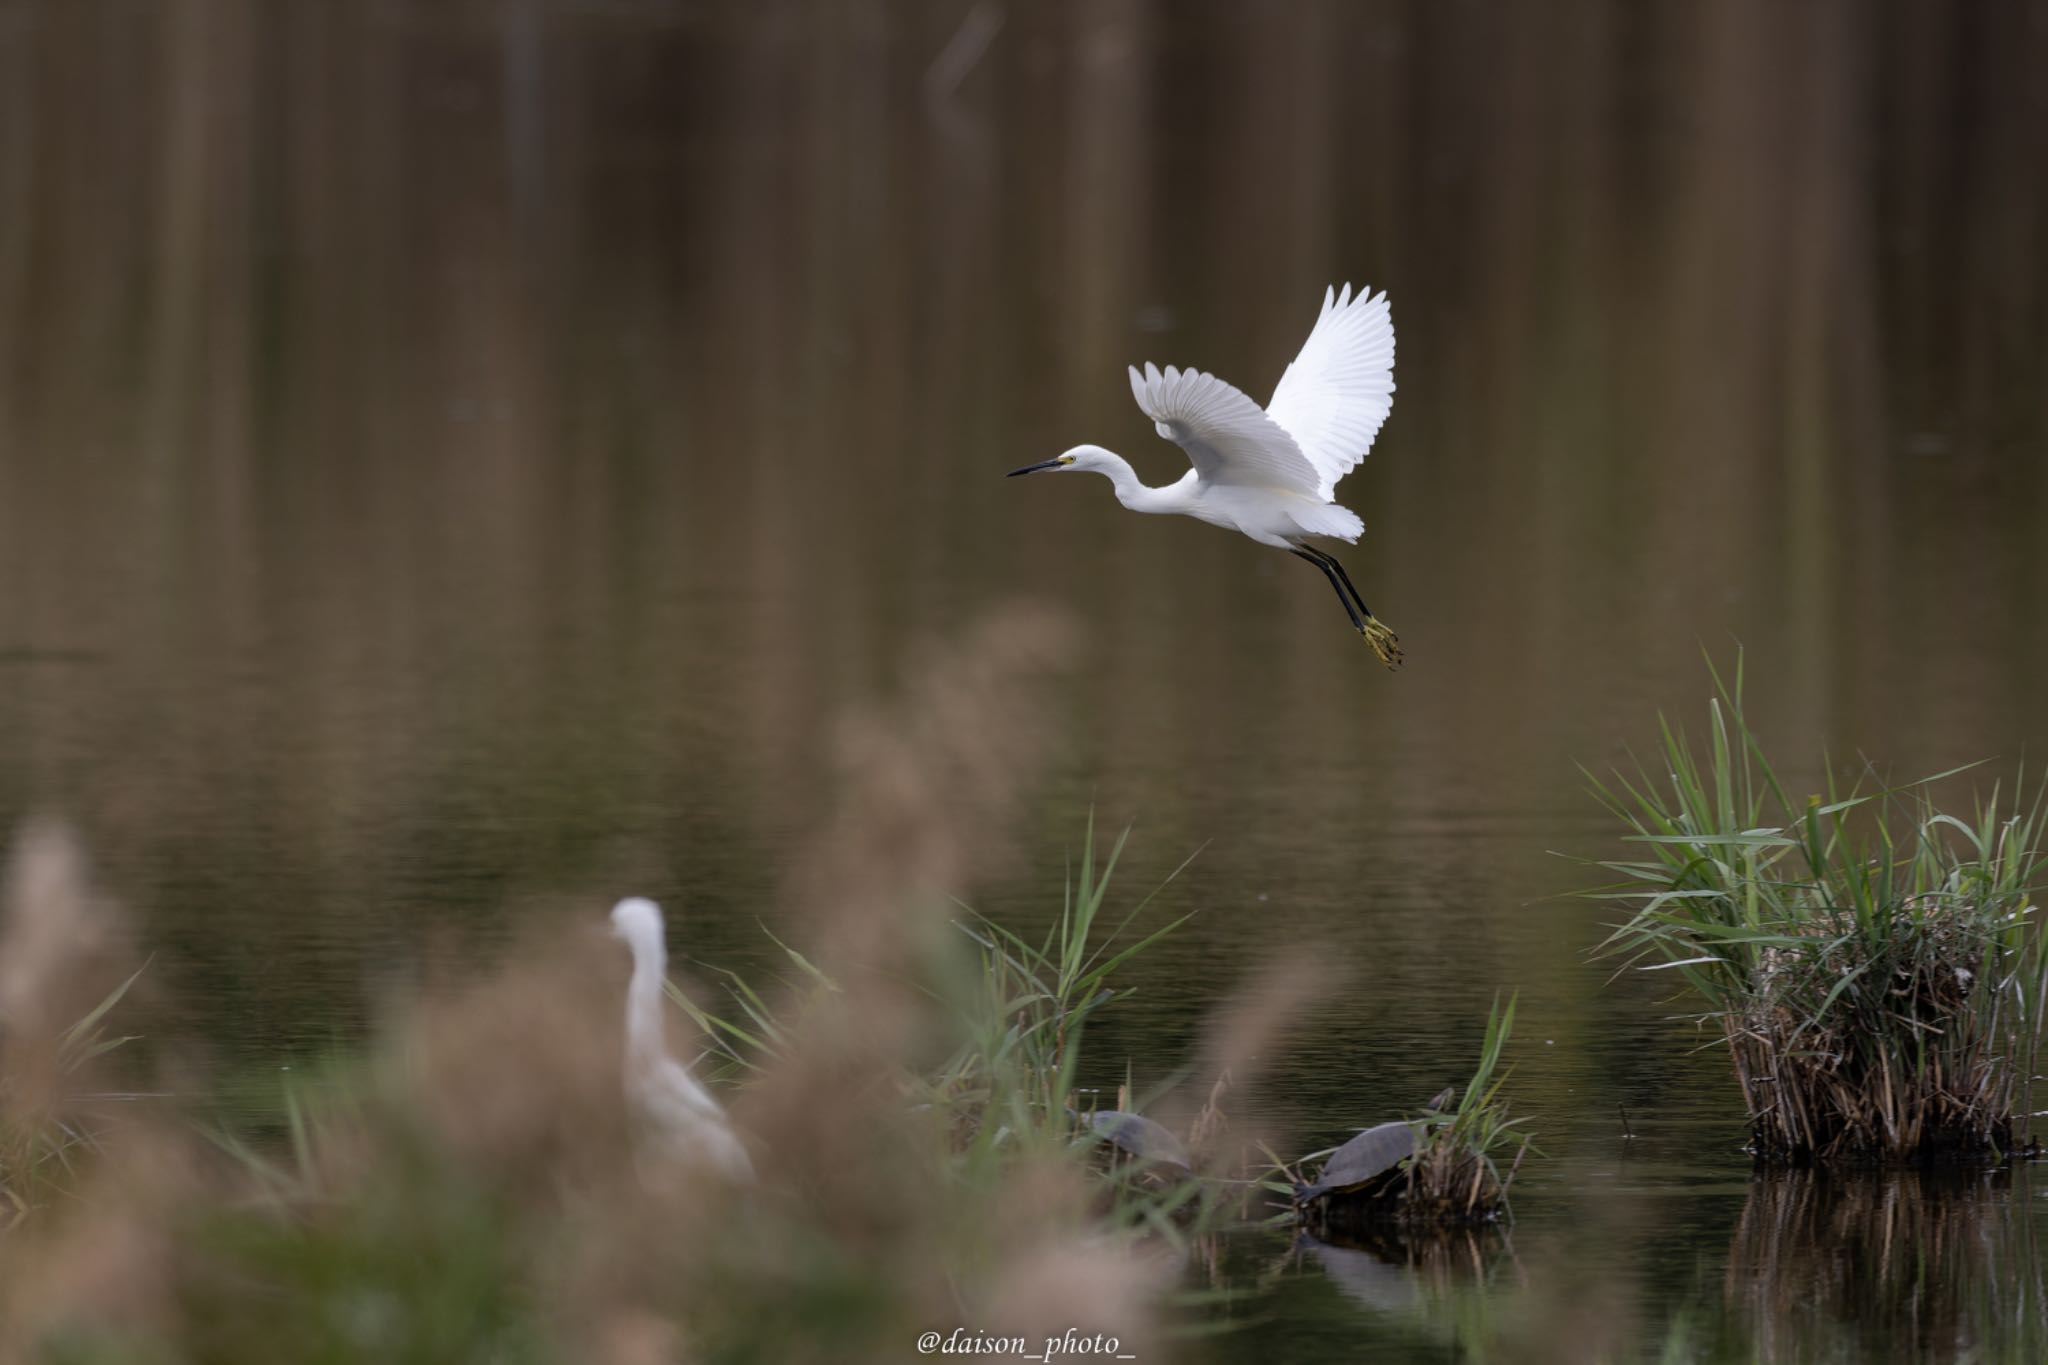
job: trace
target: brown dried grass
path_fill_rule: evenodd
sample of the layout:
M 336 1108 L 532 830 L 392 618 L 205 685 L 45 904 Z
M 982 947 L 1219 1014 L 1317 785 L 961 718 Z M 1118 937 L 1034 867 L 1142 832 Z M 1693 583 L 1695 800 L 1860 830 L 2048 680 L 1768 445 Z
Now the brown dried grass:
M 1740 1008 L 1723 1015 L 1722 1023 L 1751 1117 L 1753 1150 L 1763 1159 L 1788 1163 L 1904 1159 L 1927 1162 L 2013 1150 L 2015 1129 L 2010 1068 L 1993 1014 L 1983 1009 L 1976 979 L 1985 961 L 1986 935 L 1968 923 L 1965 908 L 1929 898 L 1897 909 L 1881 932 L 1848 934 L 1813 932 L 1759 951 L 1751 988 Z M 1845 978 L 1867 983 L 1858 995 L 1883 1002 L 1881 1019 L 1871 1019 L 1865 1010 L 1829 1007 L 1827 1000 Z

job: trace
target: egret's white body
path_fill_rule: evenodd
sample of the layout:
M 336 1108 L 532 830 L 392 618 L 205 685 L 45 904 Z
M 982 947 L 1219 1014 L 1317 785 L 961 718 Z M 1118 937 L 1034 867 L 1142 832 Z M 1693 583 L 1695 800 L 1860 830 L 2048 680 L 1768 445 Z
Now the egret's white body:
M 1262 544 L 1292 550 L 1306 536 L 1328 536 L 1355 543 L 1363 528 L 1359 517 L 1347 508 L 1287 490 L 1208 482 L 1194 469 L 1172 484 L 1159 487 L 1145 486 L 1125 460 L 1098 446 L 1080 446 L 1067 453 L 1077 456 L 1072 468 L 1102 473 L 1110 478 L 1120 504 L 1135 511 L 1185 515 L 1241 533 Z
M 735 1181 L 753 1179 L 753 1167 L 722 1106 L 682 1063 L 668 1053 L 664 1035 L 662 1000 L 667 956 L 662 912 L 654 902 L 640 897 L 620 901 L 612 911 L 613 932 L 628 944 L 634 965 L 626 1000 L 625 1077 L 629 1097 L 685 1158 L 707 1162 Z
M 1129 371 L 1134 398 L 1161 436 L 1181 446 L 1194 466 L 1178 482 L 1161 487 L 1147 487 L 1123 458 L 1098 445 L 1078 445 L 1055 459 L 1012 471 L 1012 475 L 1057 470 L 1096 472 L 1109 478 L 1121 505 L 1135 511 L 1188 515 L 1309 559 L 1326 574 L 1360 633 L 1391 668 L 1401 661 L 1397 638 L 1363 605 L 1341 567 L 1327 553 L 1304 544 L 1312 537 L 1356 542 L 1364 527 L 1357 513 L 1334 502 L 1335 485 L 1365 456 L 1391 409 L 1395 341 L 1388 298 L 1345 287 L 1328 290 L 1317 323 L 1264 409 L 1234 386 L 1208 373 L 1149 364 Z

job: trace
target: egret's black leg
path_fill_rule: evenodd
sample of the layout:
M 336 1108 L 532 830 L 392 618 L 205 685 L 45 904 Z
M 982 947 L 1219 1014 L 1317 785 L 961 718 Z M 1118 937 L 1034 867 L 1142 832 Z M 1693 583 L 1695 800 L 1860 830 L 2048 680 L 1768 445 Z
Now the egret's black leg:
M 1354 625 L 1386 666 L 1391 670 L 1399 668 L 1403 657 L 1396 634 L 1376 617 L 1362 599 L 1340 562 L 1326 552 L 1312 547 L 1295 547 L 1295 552 L 1322 568 L 1343 600 Z
M 1367 628 L 1354 608 L 1350 597 L 1329 564 L 1312 551 L 1302 547 L 1293 547 L 1291 552 L 1318 567 L 1324 574 L 1339 598 L 1354 628 L 1364 633 Z
M 1374 618 L 1374 614 L 1363 601 L 1340 561 L 1336 560 L 1333 555 L 1317 547 L 1305 546 L 1306 550 L 1335 573 L 1360 613 L 1367 618 Z

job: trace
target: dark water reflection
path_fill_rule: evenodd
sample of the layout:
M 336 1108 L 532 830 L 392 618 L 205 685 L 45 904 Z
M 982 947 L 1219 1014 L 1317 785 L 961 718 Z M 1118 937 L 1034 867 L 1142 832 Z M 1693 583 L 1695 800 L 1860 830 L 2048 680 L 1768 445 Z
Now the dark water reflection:
M 1279 1320 L 1219 1354 L 1440 1359 L 1511 1323 L 1531 1356 L 1658 1336 L 1682 1308 L 1712 1348 L 1784 1358 L 2039 1353 L 2041 1304 L 1984 1287 L 1993 1263 L 2038 1279 L 2039 1204 L 2022 1185 L 1880 1198 L 1749 1182 L 1732 1087 L 1648 987 L 1585 963 L 1603 915 L 1551 900 L 1606 837 L 1577 781 L 1705 694 L 1699 646 L 1745 641 L 1761 729 L 1795 752 L 1875 753 L 1905 770 L 2042 751 L 2048 412 L 2048 9 L 2038 4 L 1171 5 L 484 3 L 0 0 L 0 820 L 55 807 L 80 819 L 205 1032 L 253 1067 L 359 1034 L 383 985 L 526 914 L 597 906 L 628 884 L 684 907 L 698 956 L 744 962 L 819 806 L 836 715 L 887 688 L 907 650 L 1018 594 L 1067 604 L 1093 643 L 1067 702 L 1073 736 L 1009 879 L 976 893 L 998 913 L 1040 914 L 1088 807 L 1140 826 L 1125 875 L 1142 886 L 1204 849 L 1165 898 L 1198 925 L 1152 963 L 1106 1050 L 1166 1073 L 1212 1001 L 1275 944 L 1310 944 L 1359 971 L 1266 1078 L 1274 1116 L 1313 1146 L 1426 1097 L 1467 1064 L 1494 991 L 1523 992 L 1514 1086 L 1548 1153 L 1522 1175 L 1509 1290 L 1416 1290 L 1454 1330 L 1400 1325 L 1284 1246 L 1260 1308 Z M 1124 448 L 1156 482 L 1177 466 L 1128 403 L 1126 361 L 1196 362 L 1265 392 L 1337 278 L 1390 287 L 1401 335 L 1398 406 L 1373 457 L 1343 488 L 1371 528 L 1352 571 L 1410 649 L 1406 674 L 1381 675 L 1306 569 L 1205 528 L 1129 517 L 1098 487 L 996 477 L 1084 438 Z M 971 70 L 927 74 L 971 10 L 1002 23 Z
M 1920 1172 L 1833 1180 L 1805 1173 L 1757 1178 L 1711 1202 L 1677 1185 L 1663 1187 L 1655 1223 L 1680 1223 L 1694 1264 L 1689 1276 L 1674 1266 L 1671 1285 L 1686 1285 L 1674 1318 L 1659 1329 L 1674 1358 L 1844 1362 L 1880 1359 L 2040 1359 L 2048 1348 L 2048 1304 L 2036 1238 L 2032 1184 L 2025 1171 L 1935 1177 Z M 1516 1228 L 1332 1245 L 1311 1238 L 1246 1240 L 1241 1277 L 1266 1280 L 1289 1310 L 1330 1329 L 1347 1319 L 1373 1343 L 1372 1359 L 1598 1359 L 1639 1351 L 1644 1284 L 1584 1253 L 1587 1241 L 1626 1238 L 1640 1254 L 1655 1247 L 1654 1219 L 1609 1213 L 1576 1234 L 1524 1220 Z M 1339 1327 L 1324 1342 L 1332 1355 L 1342 1350 Z M 1709 1228 L 1726 1236 L 1725 1245 L 1705 1245 Z M 1332 1296 L 1353 1312 L 1329 1312 Z M 1736 1214 L 1731 1231 L 1722 1215 L 1731 1206 Z

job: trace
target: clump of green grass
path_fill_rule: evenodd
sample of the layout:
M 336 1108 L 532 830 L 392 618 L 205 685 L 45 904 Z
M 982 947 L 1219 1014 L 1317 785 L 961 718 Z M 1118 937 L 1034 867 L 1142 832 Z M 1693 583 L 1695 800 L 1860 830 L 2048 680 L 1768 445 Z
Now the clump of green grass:
M 1598 863 L 1622 880 L 1594 894 L 1632 908 L 1604 947 L 1643 969 L 1674 971 L 1702 1000 L 1727 1041 L 1749 1116 L 1754 1154 L 1771 1163 L 1992 1157 L 2026 1145 L 2025 1119 L 2048 993 L 2048 961 L 2032 894 L 2044 864 L 2040 802 L 2016 810 L 1996 789 L 1965 818 L 1941 810 L 1932 789 L 1947 773 L 1899 787 L 1837 789 L 1800 801 L 1790 797 L 1744 715 L 1740 663 L 1730 687 L 1717 671 L 1704 755 L 1668 720 L 1662 726 L 1663 783 L 1641 771 L 1593 786 L 1644 855 Z
M 1187 922 L 1184 914 L 1135 938 L 1129 931 L 1157 895 L 1157 889 L 1137 900 L 1107 932 L 1100 932 L 1113 875 L 1130 833 L 1121 834 L 1098 871 L 1092 816 L 1075 871 L 1064 892 L 1060 913 L 1037 942 L 967 907 L 955 923 L 972 944 L 973 960 L 953 1003 L 961 1043 L 936 1072 L 915 1081 L 915 1088 L 950 1115 L 970 1150 L 1017 1139 L 1020 1134 L 1039 1133 L 1065 1141 L 1072 1130 L 1084 1040 L 1096 1014 L 1132 993 L 1116 981 L 1116 973 Z
M 1511 996 L 1504 1009 L 1497 999 L 1490 1009 L 1479 1064 L 1463 1090 L 1452 1095 L 1453 1102 L 1435 1106 L 1417 1121 L 1416 1153 L 1409 1161 L 1399 1214 L 1409 1224 L 1443 1226 L 1493 1221 L 1505 1213 L 1509 1187 L 1529 1147 L 1529 1136 L 1510 1112 L 1501 1091 L 1509 1073 L 1500 1069 L 1501 1055 L 1512 1030 L 1517 998 Z M 1504 1173 L 1499 1163 L 1511 1149 L 1514 1157 Z

